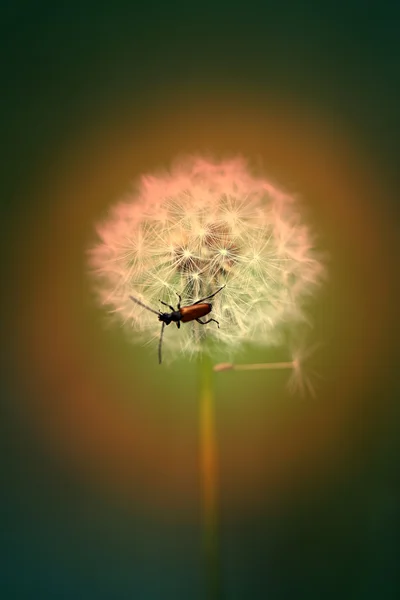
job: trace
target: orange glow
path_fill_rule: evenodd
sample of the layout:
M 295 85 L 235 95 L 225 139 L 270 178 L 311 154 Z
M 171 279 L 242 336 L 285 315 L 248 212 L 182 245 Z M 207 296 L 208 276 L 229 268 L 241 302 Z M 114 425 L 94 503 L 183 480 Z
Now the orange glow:
M 240 506 L 259 502 L 261 486 L 268 485 L 270 498 L 278 498 L 281 492 L 312 473 L 316 478 L 334 462 L 336 467 L 346 460 L 345 429 L 360 408 L 359 401 L 368 385 L 384 343 L 385 324 L 391 304 L 390 285 L 393 269 L 386 245 L 388 224 L 373 202 L 384 193 L 379 173 L 348 137 L 328 123 L 323 123 L 293 106 L 216 90 L 206 97 L 186 91 L 185 106 L 174 107 L 175 98 L 164 98 L 162 108 L 154 107 L 140 122 L 126 114 L 98 131 L 83 132 L 81 137 L 73 140 L 52 171 L 44 175 L 35 195 L 43 201 L 40 215 L 32 212 L 35 221 L 26 224 L 13 259 L 20 267 L 19 279 L 30 300 L 16 320 L 21 379 L 30 391 L 32 422 L 50 451 L 82 477 L 127 502 L 139 501 L 179 510 L 198 498 L 198 472 L 190 449 L 195 445 L 197 410 L 156 418 L 151 408 L 160 371 L 154 352 L 127 346 L 124 353 L 131 353 L 131 374 L 113 353 L 110 334 L 86 323 L 87 316 L 96 310 L 86 272 L 85 250 L 93 239 L 92 227 L 104 210 L 124 193 L 129 182 L 147 170 L 167 165 L 182 152 L 209 150 L 216 155 L 243 153 L 291 192 L 300 192 L 324 238 L 321 242 L 341 253 L 330 258 L 332 299 L 326 302 L 328 328 L 336 337 L 335 347 L 329 356 L 334 372 L 335 389 L 323 388 L 317 403 L 306 404 L 301 412 L 298 399 L 282 402 L 267 418 L 256 399 L 263 396 L 265 407 L 270 402 L 268 373 L 258 375 L 254 386 L 248 373 L 229 373 L 218 376 L 230 378 L 231 405 L 218 405 L 216 419 L 220 419 L 221 479 L 224 494 Z M 203 458 L 208 494 L 215 488 L 211 441 Z M 173 398 L 180 381 L 170 376 L 160 393 Z M 246 381 L 247 397 L 236 397 L 234 390 Z M 193 380 L 193 399 L 199 393 Z M 209 422 L 206 404 L 202 418 Z M 25 260 L 34 251 L 34 262 Z

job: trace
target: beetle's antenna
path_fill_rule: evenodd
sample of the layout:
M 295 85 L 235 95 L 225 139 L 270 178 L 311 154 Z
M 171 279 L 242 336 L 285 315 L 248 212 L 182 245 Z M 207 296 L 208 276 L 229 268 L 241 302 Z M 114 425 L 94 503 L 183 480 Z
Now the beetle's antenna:
M 134 302 L 152 312 L 157 315 L 161 314 L 160 313 L 159 311 L 154 310 L 143 303 L 139 300 L 132 296 L 129 296 L 130 299 Z
M 159 364 L 163 363 L 162 362 L 162 343 L 165 324 L 165 323 L 163 320 L 162 325 L 160 335 L 158 351 Z
M 193 303 L 193 305 L 203 302 L 205 300 L 209 299 L 213 297 L 223 289 L 226 285 L 225 283 L 224 285 L 215 292 L 212 294 Z

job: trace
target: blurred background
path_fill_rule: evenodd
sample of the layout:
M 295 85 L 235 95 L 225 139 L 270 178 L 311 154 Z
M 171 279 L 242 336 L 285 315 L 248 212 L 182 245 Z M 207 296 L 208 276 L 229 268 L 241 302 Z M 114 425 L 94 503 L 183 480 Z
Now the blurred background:
M 122 328 L 108 326 L 107 311 L 96 304 L 87 272 L 86 251 L 96 240 L 94 226 L 142 173 L 158 171 L 186 152 L 205 152 L 217 157 L 240 153 L 249 158 L 254 168 L 300 198 L 306 219 L 318 234 L 318 246 L 327 255 L 329 278 L 319 294 L 308 301 L 309 344 L 322 343 L 311 362 L 320 375 L 315 399 L 289 395 L 286 372 L 226 372 L 215 377 L 219 458 L 221 565 L 225 599 L 397 598 L 400 592 L 397 563 L 400 528 L 398 334 L 398 231 L 400 59 L 399 8 L 386 1 L 368 7 L 360 1 L 321 4 L 252 2 L 154 3 L 150 5 L 118 2 L 105 7 L 86 0 L 64 4 L 5 0 L 1 6 L 1 254 L 3 261 L 1 394 L 0 597 L 5 598 L 159 599 L 205 597 L 201 545 L 197 365 L 180 359 L 160 370 L 154 347 L 132 345 Z M 288 347 L 260 351 L 247 346 L 239 362 L 290 360 Z

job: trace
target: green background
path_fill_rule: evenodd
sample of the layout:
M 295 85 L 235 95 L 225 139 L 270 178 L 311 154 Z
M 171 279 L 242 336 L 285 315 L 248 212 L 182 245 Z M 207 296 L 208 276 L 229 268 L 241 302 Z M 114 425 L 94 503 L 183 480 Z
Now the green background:
M 344 200 L 338 197 L 338 209 L 318 198 L 318 186 L 310 192 L 311 218 L 330 257 L 328 282 L 311 309 L 315 340 L 325 343 L 315 361 L 323 377 L 316 400 L 292 398 L 285 390 L 286 373 L 222 374 L 216 381 L 217 416 L 220 456 L 221 556 L 225 598 L 373 598 L 392 599 L 400 593 L 397 565 L 400 525 L 398 352 L 397 347 L 399 134 L 400 72 L 399 12 L 394 3 L 260 3 L 210 2 L 137 5 L 116 2 L 107 7 L 83 1 L 79 3 L 3 2 L 1 6 L 1 224 L 3 348 L 1 398 L 0 595 L 5 598 L 192 598 L 204 598 L 199 507 L 196 365 L 179 360 L 160 373 L 153 348 L 132 346 L 119 328 L 105 327 L 105 316 L 90 293 L 84 251 L 94 241 L 93 225 L 139 173 L 166 165 L 180 152 L 199 150 L 252 153 L 252 144 L 230 134 L 235 115 L 262 114 L 263 106 L 289 104 L 294 122 L 302 111 L 344 135 L 355 155 L 362 155 L 360 173 L 350 161 L 338 188 L 349 201 L 348 220 Z M 262 136 L 268 136 L 268 126 L 261 121 L 256 153 L 277 180 L 302 191 L 300 172 L 289 166 L 307 159 L 307 146 L 294 158 L 262 151 Z M 241 361 L 287 360 L 286 348 L 264 351 L 247 348 Z M 196 110 L 199 119 L 223 120 L 226 129 L 207 126 L 202 137 L 187 130 Z M 363 178 L 363 171 L 373 179 L 352 196 L 345 182 Z M 175 130 L 176 114 L 188 112 Z M 113 174 L 109 180 L 104 174 L 108 160 Z

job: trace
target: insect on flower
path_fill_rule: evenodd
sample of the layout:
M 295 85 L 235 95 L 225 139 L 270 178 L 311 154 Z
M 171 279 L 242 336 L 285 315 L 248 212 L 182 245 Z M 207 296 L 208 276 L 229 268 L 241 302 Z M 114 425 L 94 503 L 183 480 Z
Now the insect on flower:
M 169 169 L 142 175 L 128 194 L 109 210 L 106 217 L 96 227 L 99 239 L 89 251 L 89 264 L 96 294 L 101 305 L 108 307 L 109 316 L 124 327 L 132 341 L 157 341 L 161 349 L 159 323 L 151 313 L 155 313 L 163 324 L 193 321 L 193 325 L 169 333 L 169 345 L 172 359 L 204 353 L 232 361 L 243 345 L 249 343 L 260 346 L 275 346 L 281 344 L 287 322 L 294 328 L 309 320 L 305 312 L 307 300 L 320 285 L 324 277 L 325 267 L 314 241 L 314 235 L 302 218 L 302 208 L 296 197 L 279 188 L 262 175 L 253 175 L 250 163 L 242 157 L 218 159 L 196 155 L 178 158 Z M 213 302 L 221 327 L 200 328 L 195 322 L 209 313 L 208 295 L 229 281 L 229 294 L 218 294 Z M 184 290 L 185 306 L 173 308 L 164 294 Z M 168 303 L 168 313 L 153 310 L 161 297 Z M 146 307 L 145 311 L 134 310 L 133 302 Z M 205 344 L 206 337 L 214 342 Z
M 195 302 L 190 305 L 181 307 L 181 303 L 182 299 L 180 294 L 177 294 L 179 301 L 176 309 L 171 305 L 168 304 L 161 300 L 160 302 L 171 309 L 171 313 L 156 311 L 132 296 L 129 296 L 132 301 L 152 312 L 158 316 L 158 320 L 162 322 L 158 351 L 159 365 L 162 361 L 162 344 L 164 327 L 172 322 L 176 323 L 178 330 L 180 327 L 180 323 L 190 322 L 195 320 L 202 325 L 214 322 L 219 326 L 219 322 L 212 318 L 206 321 L 202 321 L 200 318 L 205 316 L 211 312 L 212 308 L 212 304 L 203 301 L 210 299 L 220 292 L 225 286 L 224 285 L 212 294 Z

